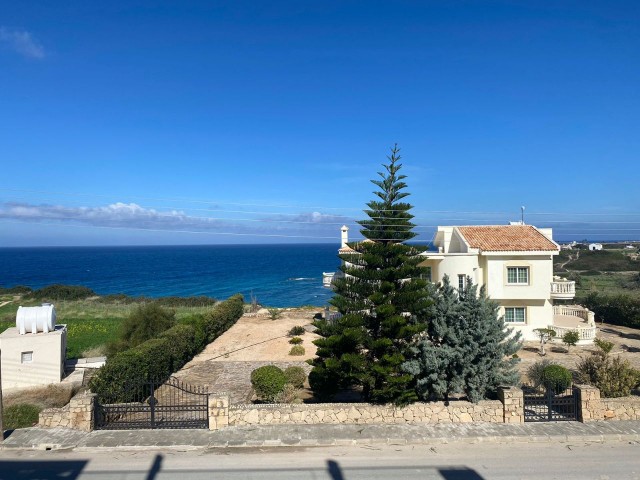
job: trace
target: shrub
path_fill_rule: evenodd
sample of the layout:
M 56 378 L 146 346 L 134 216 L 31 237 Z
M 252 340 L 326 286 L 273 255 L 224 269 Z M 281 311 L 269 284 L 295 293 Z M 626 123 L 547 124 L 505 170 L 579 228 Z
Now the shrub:
M 631 393 L 631 390 L 637 386 L 640 381 L 640 372 L 631 367 L 627 360 L 623 360 L 619 357 L 610 358 L 609 355 L 602 351 L 598 351 L 580 361 L 577 366 L 577 380 L 582 383 L 590 384 L 600 389 L 601 396 L 605 398 L 613 398 L 627 396 Z
M 4 409 L 3 424 L 4 429 L 11 430 L 21 428 L 26 428 L 31 427 L 38 423 L 39 418 L 39 414 L 41 410 L 38 406 L 25 403 L 13 405 Z
M 26 286 L 22 285 L 15 285 L 17 286 L 7 288 L 1 287 L 0 288 L 0 294 L 23 295 L 29 294 L 33 291 L 31 287 Z
M 299 337 L 294 337 L 289 340 L 290 345 L 291 344 L 294 345 L 298 345 L 303 343 L 303 339 L 302 339 Z
M 283 388 L 281 392 L 277 394 L 274 400 L 275 403 L 283 404 L 298 403 L 300 402 L 299 393 L 299 389 L 290 383 L 286 383 Z
M 27 297 L 37 300 L 49 301 L 64 300 L 80 300 L 97 295 L 92 289 L 87 287 L 70 285 L 53 284 L 31 292 Z
M 271 320 L 275 320 L 281 317 L 282 316 L 282 312 L 281 309 L 275 308 L 268 308 L 268 312 Z
M 568 331 L 563 335 L 562 339 L 563 343 L 567 346 L 567 352 L 569 349 L 569 347 L 575 346 L 579 340 L 580 339 L 579 334 L 577 331 Z
M 559 365 L 547 365 L 542 372 L 542 383 L 547 390 L 559 393 L 570 387 L 572 382 L 572 373 L 567 369 Z
M 274 365 L 266 365 L 253 370 L 251 374 L 251 383 L 255 391 L 258 398 L 264 402 L 273 403 L 278 395 L 282 392 L 287 381 L 284 373 L 281 369 Z
M 294 356 L 301 356 L 305 354 L 305 350 L 303 346 L 299 345 L 294 345 L 289 352 L 289 355 Z
M 558 365 L 550 360 L 545 359 L 534 363 L 528 368 L 527 372 L 527 376 L 532 384 L 535 388 L 539 388 L 543 383 L 544 378 L 543 373 L 546 368 L 553 365 Z
M 298 325 L 291 328 L 288 333 L 289 336 L 295 336 L 304 335 L 306 331 L 303 326 Z
M 614 343 L 609 341 L 604 340 L 599 338 L 595 338 L 594 343 L 599 349 L 603 354 L 608 355 L 612 350 L 614 346 Z
M 304 384 L 306 380 L 307 376 L 303 368 L 298 366 L 290 366 L 284 370 L 284 374 L 287 382 L 297 388 L 303 388 Z
M 175 312 L 171 310 L 167 310 L 154 302 L 136 307 L 130 315 L 124 319 L 118 340 L 111 343 L 108 347 L 108 354 L 112 355 L 119 352 L 136 346 L 152 338 L 154 338 L 164 331 L 174 326 L 176 322 L 175 317 Z

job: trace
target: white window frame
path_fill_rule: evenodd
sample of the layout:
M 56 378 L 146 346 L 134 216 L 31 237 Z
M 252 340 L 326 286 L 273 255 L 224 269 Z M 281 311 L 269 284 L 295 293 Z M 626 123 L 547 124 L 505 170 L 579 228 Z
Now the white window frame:
M 459 274 L 458 277 L 458 290 L 461 292 L 466 288 L 467 284 L 467 276 L 462 274 Z
M 28 364 L 33 363 L 33 351 L 24 351 L 26 352 L 21 352 L 21 364 Z
M 505 323 L 515 324 L 522 325 L 527 323 L 527 307 L 504 307 L 504 319 Z M 522 312 L 522 320 L 518 320 L 516 315 L 516 311 Z M 510 316 L 507 311 L 511 311 L 512 313 Z
M 428 282 L 432 283 L 432 267 L 430 266 L 425 266 L 427 267 L 422 267 L 425 269 L 425 273 L 420 274 L 420 278 L 427 281 Z
M 530 268 L 527 266 L 508 266 L 506 270 L 507 274 L 507 285 L 530 285 Z M 516 281 L 514 282 L 510 281 L 510 276 L 509 274 L 510 270 L 515 270 L 515 277 Z

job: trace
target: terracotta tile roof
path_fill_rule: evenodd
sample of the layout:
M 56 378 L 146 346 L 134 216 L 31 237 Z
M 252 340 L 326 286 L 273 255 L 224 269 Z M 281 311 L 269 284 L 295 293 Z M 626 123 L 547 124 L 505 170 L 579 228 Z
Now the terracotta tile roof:
M 507 225 L 505 226 L 461 226 L 457 228 L 471 248 L 476 248 L 482 251 L 558 251 L 558 246 L 546 237 L 534 227 L 529 225 Z
M 357 251 L 347 245 L 348 246 L 342 247 L 337 251 L 340 253 L 358 253 Z M 372 243 L 373 241 L 369 239 L 365 239 L 360 242 L 357 243 Z

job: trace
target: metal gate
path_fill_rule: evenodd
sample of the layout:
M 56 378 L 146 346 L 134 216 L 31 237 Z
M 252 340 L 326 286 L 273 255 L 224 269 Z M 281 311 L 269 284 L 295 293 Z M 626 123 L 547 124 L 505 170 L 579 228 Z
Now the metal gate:
M 96 408 L 95 429 L 207 429 L 209 425 L 208 418 L 208 392 L 205 387 L 188 385 L 172 377 L 163 382 L 146 382 L 128 386 L 115 392 L 110 396 L 99 398 Z
M 524 387 L 524 422 L 571 421 L 577 420 L 577 392 L 572 387 L 558 394 L 552 390 L 542 391 L 529 387 Z

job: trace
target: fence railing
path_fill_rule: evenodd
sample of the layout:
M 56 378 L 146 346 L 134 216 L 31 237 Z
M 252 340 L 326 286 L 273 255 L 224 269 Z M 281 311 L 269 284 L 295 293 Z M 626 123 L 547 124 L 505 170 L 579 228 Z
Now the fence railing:
M 589 314 L 589 310 L 579 306 L 561 305 L 555 305 L 553 308 L 553 314 L 558 315 L 573 316 L 581 318 L 586 321 L 589 319 L 588 312 Z
M 573 298 L 575 295 L 575 281 L 569 281 L 563 280 L 561 281 L 555 281 L 551 282 L 551 294 L 556 297 L 561 296 L 569 298 Z

